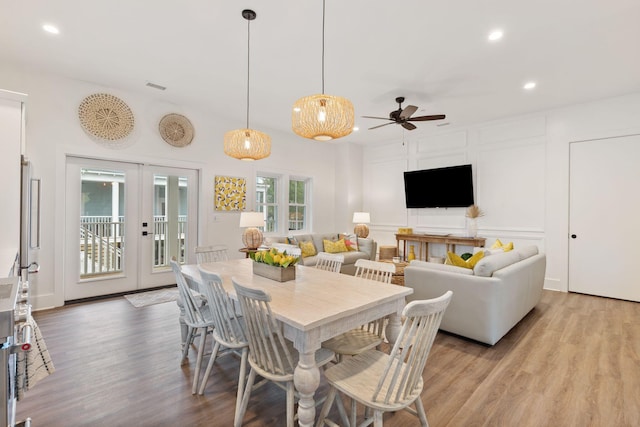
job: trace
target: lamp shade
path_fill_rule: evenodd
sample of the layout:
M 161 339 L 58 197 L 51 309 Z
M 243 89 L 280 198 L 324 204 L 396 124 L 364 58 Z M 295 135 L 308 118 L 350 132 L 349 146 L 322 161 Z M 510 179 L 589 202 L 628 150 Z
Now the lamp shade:
M 292 115 L 292 130 L 298 135 L 303 137 L 320 141 L 326 141 L 339 138 L 348 135 L 353 131 L 354 121 L 354 107 L 350 100 L 343 97 L 323 94 L 317 94 L 304 97 L 299 99 L 294 103 Z
M 353 223 L 360 224 L 366 224 L 370 223 L 370 216 L 369 212 L 354 212 L 353 219 Z
M 264 227 L 265 223 L 264 214 L 263 212 L 241 212 L 240 217 L 240 222 L 239 227 L 243 228 L 246 227 Z
M 271 138 L 266 134 L 257 130 L 247 129 L 239 129 L 227 132 L 224 134 L 224 153 L 231 157 L 246 161 L 259 160 L 270 156 L 271 150 Z

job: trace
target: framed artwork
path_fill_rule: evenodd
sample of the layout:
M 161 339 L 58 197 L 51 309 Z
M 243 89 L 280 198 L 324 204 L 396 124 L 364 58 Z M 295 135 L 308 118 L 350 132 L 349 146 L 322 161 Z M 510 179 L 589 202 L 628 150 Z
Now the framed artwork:
M 230 211 L 240 211 L 245 210 L 246 204 L 246 179 L 244 178 L 221 176 L 215 176 L 215 201 L 214 199 L 215 210 Z

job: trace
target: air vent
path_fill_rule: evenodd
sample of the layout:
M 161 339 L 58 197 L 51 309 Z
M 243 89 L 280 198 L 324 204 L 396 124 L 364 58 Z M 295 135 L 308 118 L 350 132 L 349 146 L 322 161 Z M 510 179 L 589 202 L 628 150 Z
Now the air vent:
M 166 87 L 150 82 L 147 82 L 146 85 L 147 86 L 155 89 L 162 90 L 166 90 Z

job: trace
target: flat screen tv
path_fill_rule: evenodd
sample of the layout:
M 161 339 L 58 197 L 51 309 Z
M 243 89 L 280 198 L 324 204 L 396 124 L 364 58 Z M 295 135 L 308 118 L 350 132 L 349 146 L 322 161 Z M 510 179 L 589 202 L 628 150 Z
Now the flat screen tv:
M 456 166 L 404 172 L 406 208 L 430 208 L 467 207 L 474 204 L 472 172 L 472 166 L 469 164 Z

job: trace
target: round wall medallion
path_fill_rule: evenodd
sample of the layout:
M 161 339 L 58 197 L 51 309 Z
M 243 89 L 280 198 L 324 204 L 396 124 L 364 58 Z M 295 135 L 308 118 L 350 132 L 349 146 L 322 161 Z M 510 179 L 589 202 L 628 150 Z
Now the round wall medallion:
M 103 93 L 97 93 L 87 97 L 81 102 L 78 112 L 81 124 L 84 130 L 90 135 L 105 141 L 114 141 L 122 139 L 128 136 L 132 131 L 134 127 L 134 116 L 131 110 L 126 103 L 119 98 L 109 94 Z
M 191 143 L 194 135 L 194 129 L 190 121 L 184 116 L 177 114 L 166 114 L 161 120 L 159 124 L 159 131 L 163 139 L 170 145 L 178 147 L 183 147 Z

